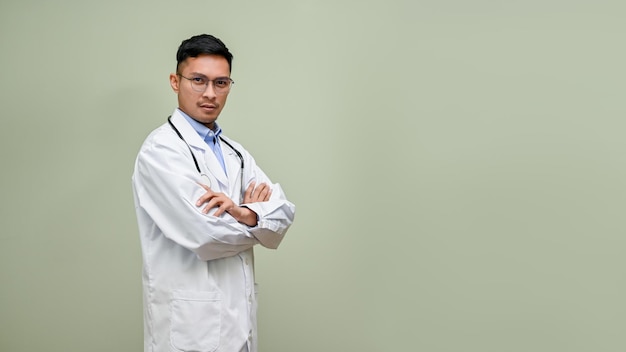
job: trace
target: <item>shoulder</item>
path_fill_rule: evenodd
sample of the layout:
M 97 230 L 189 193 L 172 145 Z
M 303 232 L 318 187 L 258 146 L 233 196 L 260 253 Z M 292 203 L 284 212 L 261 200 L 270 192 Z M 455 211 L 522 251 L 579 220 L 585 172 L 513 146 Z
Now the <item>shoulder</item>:
M 183 141 L 179 138 L 169 124 L 166 123 L 151 131 L 145 139 L 140 149 L 140 155 L 157 151 L 161 151 L 164 149 L 178 149 L 185 146 Z
M 173 129 L 166 123 L 162 125 L 151 131 L 145 139 L 142 147 L 149 147 L 160 144 L 170 144 L 178 139 L 179 139 Z

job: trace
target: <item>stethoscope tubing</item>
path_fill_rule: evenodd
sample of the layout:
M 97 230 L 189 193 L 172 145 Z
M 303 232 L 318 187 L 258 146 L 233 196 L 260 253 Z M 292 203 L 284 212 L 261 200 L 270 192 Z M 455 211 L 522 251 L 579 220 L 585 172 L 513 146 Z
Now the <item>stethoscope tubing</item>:
M 167 120 L 170 125 L 175 132 L 181 140 L 185 143 L 188 148 L 190 152 L 195 166 L 199 174 L 203 174 L 199 166 L 199 164 L 191 148 L 184 138 L 180 132 L 171 121 L 171 114 Z M 219 139 L 231 148 L 236 154 L 240 160 L 241 176 L 242 189 L 241 190 L 243 193 L 243 182 L 244 160 L 243 155 L 230 143 L 226 140 L 220 136 Z

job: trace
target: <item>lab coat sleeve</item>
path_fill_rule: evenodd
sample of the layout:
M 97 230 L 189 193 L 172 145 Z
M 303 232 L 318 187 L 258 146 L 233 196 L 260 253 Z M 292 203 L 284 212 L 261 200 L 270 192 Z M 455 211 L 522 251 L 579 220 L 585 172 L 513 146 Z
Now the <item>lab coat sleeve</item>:
M 137 193 L 138 206 L 142 208 L 167 238 L 192 251 L 202 260 L 209 260 L 236 255 L 260 242 L 252 234 L 247 226 L 238 222 L 227 213 L 219 217 L 201 213 L 202 207 L 197 207 L 195 203 L 205 191 L 198 184 L 199 178 L 186 145 L 182 142 L 173 142 L 171 137 L 162 132 L 143 145 L 136 162 L 133 184 Z
M 253 171 L 250 181 L 255 181 L 257 185 L 263 183 L 270 185 L 272 192 L 270 200 L 263 202 L 248 203 L 243 205 L 254 211 L 258 217 L 258 224 L 250 229 L 251 234 L 266 248 L 275 249 L 279 246 L 287 231 L 293 222 L 295 215 L 295 205 L 287 200 L 286 196 L 280 184 L 276 183 L 272 183 L 265 173 L 257 166 L 253 158 L 248 154 L 248 163 Z

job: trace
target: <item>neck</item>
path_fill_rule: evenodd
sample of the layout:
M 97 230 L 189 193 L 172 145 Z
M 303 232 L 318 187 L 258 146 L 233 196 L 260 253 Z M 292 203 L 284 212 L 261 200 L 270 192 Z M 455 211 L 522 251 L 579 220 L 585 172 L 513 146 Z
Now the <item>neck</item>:
M 183 110 L 179 107 L 178 108 L 178 109 L 190 118 L 195 121 L 205 126 L 211 130 L 215 132 L 216 130 L 216 126 L 215 122 L 207 123 L 201 121 L 196 119 L 192 116 Z

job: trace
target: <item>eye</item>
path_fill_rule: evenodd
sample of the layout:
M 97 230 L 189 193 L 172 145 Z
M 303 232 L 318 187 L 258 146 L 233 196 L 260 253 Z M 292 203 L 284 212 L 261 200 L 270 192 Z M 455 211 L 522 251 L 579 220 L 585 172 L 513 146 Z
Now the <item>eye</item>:
M 206 85 L 206 79 L 202 77 L 194 77 L 192 78 L 191 79 L 192 83 L 199 85 Z
M 224 79 L 217 79 L 214 81 L 216 86 L 220 88 L 224 88 L 228 86 L 229 82 L 228 80 Z

